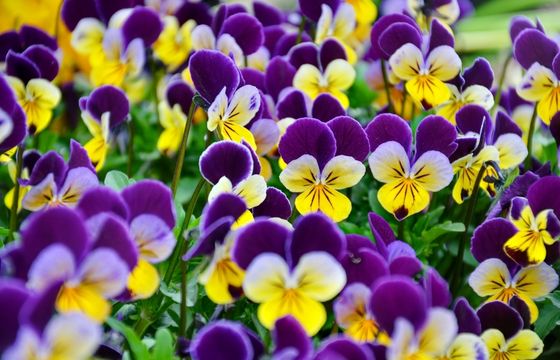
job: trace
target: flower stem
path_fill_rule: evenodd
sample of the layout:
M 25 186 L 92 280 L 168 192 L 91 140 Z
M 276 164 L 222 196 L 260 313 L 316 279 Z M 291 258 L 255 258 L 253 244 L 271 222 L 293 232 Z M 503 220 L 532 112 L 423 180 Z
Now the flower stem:
M 23 165 L 23 155 L 25 146 L 22 142 L 17 148 L 16 161 L 16 169 L 14 191 L 11 207 L 8 239 L 7 243 L 14 240 L 14 235 L 17 225 L 17 217 L 19 202 L 20 191 L 20 187 L 19 180 L 21 176 Z
M 196 106 L 195 102 L 192 100 L 189 110 L 185 126 L 182 137 L 174 172 L 171 188 L 173 195 L 175 196 L 182 169 L 185 156 L 187 141 L 190 129 L 193 119 Z
M 527 171 L 531 170 L 532 166 L 532 158 L 533 142 L 533 138 L 535 130 L 535 126 L 537 115 L 537 109 L 538 103 L 536 103 L 534 108 L 529 127 L 529 131 L 527 141 L 527 149 L 528 151 L 527 156 L 525 160 L 525 171 Z
M 184 337 L 186 332 L 186 323 L 187 319 L 186 315 L 187 305 L 187 281 L 188 263 L 182 260 L 180 265 L 181 275 L 181 285 L 180 289 L 181 295 L 180 300 L 181 298 L 180 309 L 180 317 L 178 333 L 178 337 Z
M 381 67 L 384 84 L 384 87 L 387 99 L 387 107 L 388 105 L 387 111 L 389 112 L 393 112 L 393 106 L 391 98 L 390 89 L 390 85 L 388 81 L 388 77 L 387 72 L 385 66 L 385 61 L 381 59 Z
M 134 122 L 134 117 L 131 117 L 127 124 L 128 126 L 129 139 L 128 140 L 128 148 L 127 150 L 128 154 L 127 171 L 127 175 L 129 178 L 132 177 L 132 173 L 134 158 L 134 137 L 135 133 Z
M 503 90 L 503 86 L 505 79 L 506 74 L 506 70 L 509 65 L 509 64 L 512 59 L 512 53 L 510 52 L 505 60 L 502 68 L 502 72 L 497 86 L 494 104 L 492 109 L 491 114 L 494 115 L 499 105 L 501 98 Z
M 465 216 L 463 223 L 464 223 L 465 229 L 460 240 L 455 262 L 456 266 L 452 274 L 450 283 L 452 292 L 455 294 L 459 287 L 464 265 L 463 258 L 468 237 L 469 227 L 472 220 L 478 197 L 478 193 L 480 188 L 480 185 L 486 171 L 487 165 L 484 162 L 478 172 L 471 195 L 469 199 Z

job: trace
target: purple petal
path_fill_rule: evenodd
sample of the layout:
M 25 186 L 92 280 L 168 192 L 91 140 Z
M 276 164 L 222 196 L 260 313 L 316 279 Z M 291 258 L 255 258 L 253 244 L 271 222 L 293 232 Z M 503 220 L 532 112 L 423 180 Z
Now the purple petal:
M 0 144 L 0 154 L 18 145 L 23 141 L 27 134 L 27 129 L 26 118 L 23 110 L 16 101 L 14 93 L 3 76 L 0 75 L 0 93 L 3 95 L 0 98 L 0 109 L 6 113 L 6 115 L 10 116 L 13 128 L 11 132 Z
M 276 44 L 272 53 L 273 55 L 282 56 L 288 54 L 291 49 L 298 44 L 298 37 L 297 33 L 286 33 L 278 39 Z M 312 41 L 309 35 L 304 32 L 301 38 L 301 43 L 307 43 Z
M 339 335 L 325 341 L 317 351 L 314 357 L 315 360 L 324 359 L 338 359 L 373 360 L 375 359 L 371 350 L 365 345 L 359 344 L 346 337 Z
M 20 323 L 32 326 L 38 333 L 42 333 L 55 311 L 55 303 L 62 285 L 62 281 L 57 281 L 50 285 L 39 293 L 32 295 L 24 304 L 19 315 Z
M 514 43 L 516 39 L 521 32 L 526 29 L 535 29 L 535 26 L 531 20 L 524 16 L 517 15 L 517 16 L 512 17 L 509 28 L 509 31 L 511 42 Z
M 531 324 L 530 319 L 530 311 L 528 306 L 527 303 L 522 300 L 517 296 L 514 296 L 510 299 L 509 304 L 514 310 L 518 312 L 521 317 L 523 321 L 523 327 L 525 328 L 529 328 Z
M 121 195 L 127 204 L 129 211 L 129 222 L 138 216 L 144 214 L 152 214 L 162 219 L 171 230 L 175 225 L 175 208 L 173 202 L 173 197 L 169 188 L 159 181 L 151 180 L 141 180 L 129 186 L 122 191 Z
M 334 135 L 328 126 L 324 123 L 316 119 L 308 118 L 303 118 L 298 120 L 287 128 L 286 132 L 279 142 L 279 152 L 285 162 L 288 163 L 306 154 L 313 156 L 317 161 L 321 169 L 336 153 L 336 143 Z
M 400 276 L 389 276 L 377 281 L 372 290 L 372 296 L 370 304 L 370 308 L 377 322 L 390 334 L 393 332 L 395 321 L 399 318 L 403 318 L 407 320 L 418 330 L 423 326 L 427 316 L 427 308 L 426 297 L 423 289 L 412 280 L 408 278 Z
M 422 268 L 422 263 L 416 257 L 414 249 L 408 244 L 402 241 L 398 240 L 389 244 L 387 248 L 387 259 L 389 262 L 389 267 L 391 274 L 397 274 L 412 277 L 418 273 Z
M 269 217 L 276 217 L 288 220 L 292 213 L 291 205 L 287 197 L 283 192 L 276 188 L 272 187 L 268 187 L 266 193 L 266 197 L 264 201 L 259 205 L 253 209 L 253 215 L 256 217 L 262 216 Z
M 123 219 L 128 219 L 128 211 L 127 206 L 120 194 L 108 187 L 102 186 L 98 186 L 86 192 L 81 198 L 77 207 L 87 219 L 104 212 L 112 213 Z
M 420 48 L 421 44 L 421 32 L 412 18 L 402 14 L 392 14 L 383 16 L 376 20 L 372 28 L 370 37 L 371 41 L 371 54 L 374 59 L 378 59 L 381 58 L 387 61 L 392 54 L 385 52 L 380 46 L 380 37 L 388 28 L 394 24 L 403 23 L 407 24 L 415 28 L 420 37 L 420 43 L 415 35 L 411 36 L 412 41 Z
M 557 77 L 560 77 L 560 53 L 557 53 L 553 60 L 552 67 L 552 69 L 553 71 Z
M 70 31 L 74 30 L 81 19 L 86 18 L 97 18 L 98 16 L 95 0 L 65 0 L 62 5 L 61 15 L 62 19 Z
M 422 279 L 420 283 L 424 287 L 428 300 L 428 304 L 432 307 L 441 307 L 446 308 L 450 305 L 452 298 L 447 282 L 441 276 L 435 269 L 429 268 Z
M 495 142 L 500 135 L 511 133 L 515 134 L 521 137 L 522 135 L 522 131 L 519 127 L 505 112 L 499 111 L 496 116 L 495 123 L 495 128 L 493 136 Z
M 475 311 L 464 297 L 458 298 L 453 310 L 457 319 L 458 325 L 458 333 L 471 333 L 477 335 L 481 335 L 481 325 L 480 320 L 477 315 Z
M 287 92 L 283 93 L 278 102 L 276 108 L 276 114 L 279 119 L 291 118 L 296 119 L 303 118 L 308 116 L 308 105 L 306 97 L 300 90 L 292 89 Z
M 333 13 L 335 13 L 339 6 L 341 2 L 340 0 L 319 0 L 321 1 L 313 0 L 298 0 L 300 12 L 314 22 L 318 21 L 321 15 L 322 11 L 321 7 L 324 4 L 330 7 Z
M 335 155 L 345 155 L 350 156 L 360 162 L 363 162 L 369 153 L 369 142 L 366 133 L 358 121 L 348 116 L 339 116 L 329 121 L 327 124 L 334 135 L 336 142 L 336 151 Z
M 209 5 L 203 2 L 192 2 L 186 1 L 181 4 L 177 9 L 174 14 L 180 24 L 183 24 L 189 20 L 195 20 L 196 24 L 200 25 L 201 24 L 210 25 L 212 21 L 212 17 Z
M 40 72 L 40 77 L 51 81 L 57 76 L 59 69 L 59 64 L 52 50 L 47 47 L 43 45 L 33 45 L 27 49 L 21 54 L 32 61 Z
M 503 246 L 507 240 L 513 236 L 518 231 L 513 224 L 507 220 L 500 218 L 494 218 L 486 221 L 476 228 L 473 234 L 471 242 L 471 251 L 474 257 L 478 262 L 482 262 L 487 259 L 492 258 L 497 258 L 501 260 L 507 265 L 509 269 L 513 269 L 517 266 L 515 262 L 507 256 L 503 250 Z
M 367 125 L 365 130 L 369 140 L 370 150 L 372 153 L 380 144 L 390 141 L 395 141 L 402 145 L 406 152 L 410 155 L 412 143 L 412 132 L 408 123 L 399 116 L 391 114 L 379 114 Z
M 243 5 L 233 3 L 235 4 L 222 4 L 218 9 L 212 20 L 212 29 L 216 35 L 217 34 L 220 33 L 223 27 L 223 23 L 227 18 L 239 13 L 245 13 L 247 12 Z
M 22 25 L 19 31 L 20 36 L 23 49 L 25 49 L 33 45 L 43 45 L 52 50 L 52 51 L 56 51 L 58 49 L 57 40 L 52 36 L 47 33 L 43 30 L 39 28 L 33 26 L 27 25 Z
M 387 221 L 380 216 L 373 212 L 368 213 L 368 221 L 370 228 L 375 240 L 377 249 L 383 256 L 387 257 L 388 253 L 387 246 L 391 243 L 396 240 L 394 233 Z
M 137 264 L 139 256 L 137 246 L 131 236 L 127 224 L 122 219 L 112 214 L 99 215 L 104 218 L 101 222 L 97 223 L 100 226 L 94 239 L 94 249 L 101 248 L 107 248 L 115 251 L 115 252 L 128 266 L 131 271 Z
M 463 107 L 456 113 L 456 122 L 458 128 L 462 134 L 472 133 L 479 134 L 487 143 L 491 141 L 492 127 L 492 123 L 490 115 L 485 109 L 480 106 L 471 104 Z
M 6 57 L 9 50 L 19 53 L 23 51 L 21 42 L 19 34 L 15 31 L 7 31 L 0 34 L 0 61 L 5 62 Z
M 87 110 L 93 117 L 99 121 L 101 121 L 102 115 L 107 112 L 110 114 L 110 128 L 114 128 L 124 121 L 128 115 L 130 110 L 130 107 L 128 99 L 125 93 L 120 89 L 111 85 L 107 85 L 96 88 L 89 96 L 86 104 Z
M 218 51 L 210 50 L 199 50 L 192 55 L 189 62 L 189 67 L 193 83 L 198 93 L 209 103 L 214 100 L 224 87 L 226 88 L 226 96 L 230 98 L 238 87 L 240 83 L 240 74 L 235 64 L 232 59 Z
M 546 176 L 536 181 L 529 189 L 527 193 L 527 198 L 534 214 L 537 214 L 542 211 L 548 209 L 552 209 L 558 218 L 560 215 L 560 196 L 550 196 L 560 189 L 560 177 L 554 176 Z
M 237 235 L 232 252 L 232 258 L 242 269 L 246 269 L 257 256 L 263 253 L 274 253 L 284 257 L 286 252 L 286 245 L 290 235 L 290 230 L 282 225 L 272 221 L 261 219 L 254 222 L 240 229 Z
M 454 48 L 455 43 L 453 35 L 439 20 L 433 19 L 431 23 L 431 26 L 429 38 L 429 48 L 428 53 L 440 46 L 448 46 Z
M 265 27 L 282 24 L 284 20 L 284 14 L 277 8 L 272 5 L 266 3 L 261 1 L 255 1 L 253 4 L 253 8 L 255 16 Z
M 139 38 L 143 40 L 145 47 L 149 47 L 156 41 L 163 29 L 163 24 L 158 14 L 153 10 L 147 7 L 136 7 L 130 14 L 122 26 L 122 32 L 123 34 L 125 47 L 134 39 Z
M 70 156 L 68 162 L 68 169 L 70 170 L 79 167 L 84 167 L 88 169 L 95 174 L 95 170 L 89 157 L 87 153 L 80 143 L 71 138 L 70 145 Z
M 536 174 L 530 171 L 529 171 L 524 174 L 516 178 L 509 187 L 504 190 L 501 197 L 500 202 L 501 208 L 506 211 L 509 209 L 510 203 L 513 198 L 517 196 L 526 196 L 528 191 L 529 187 L 539 179 L 539 175 Z
M 289 61 L 295 68 L 299 68 L 304 64 L 310 64 L 318 68 L 319 68 L 319 49 L 315 43 L 304 42 L 293 47 L 290 51 L 288 55 Z
M 21 54 L 18 54 L 10 50 L 6 57 L 6 74 L 21 79 L 25 83 L 32 79 L 40 77 L 40 71 L 33 61 Z
M 494 74 L 491 66 L 489 62 L 484 58 L 479 57 L 475 60 L 471 66 L 464 71 L 463 76 L 465 82 L 463 86 L 465 88 L 472 85 L 480 85 L 485 87 L 491 90 L 494 78 Z
M 503 333 L 506 339 L 510 338 L 523 328 L 523 320 L 517 311 L 508 305 L 500 301 L 493 301 L 485 304 L 477 310 L 477 314 L 480 320 L 482 332 L 488 329 L 498 329 Z
M 49 151 L 38 160 L 34 167 L 33 171 L 30 176 L 29 185 L 36 185 L 40 183 L 49 174 L 53 174 L 54 180 L 57 185 L 61 186 L 65 176 L 68 168 L 64 160 L 57 152 L 53 151 Z
M 9 346 L 13 344 L 16 338 L 18 330 L 20 327 L 18 316 L 23 305 L 30 295 L 24 284 L 18 281 L 10 279 L 2 279 L 0 282 L 0 322 L 2 325 L 0 328 L 0 351 L 4 350 Z
M 105 0 L 106 1 L 96 1 L 96 5 L 98 13 L 101 19 L 107 23 L 108 23 L 113 14 L 122 9 L 131 8 L 135 5 L 135 0 L 113 0 L 109 1 Z
M 288 349 L 292 349 L 295 350 L 294 360 L 301 360 L 308 359 L 311 355 L 313 351 L 312 343 L 305 331 L 298 321 L 290 315 L 288 315 L 277 320 L 272 331 L 272 337 L 274 344 L 273 354 L 278 355 L 282 352 Z
M 337 59 L 341 59 L 345 60 L 347 59 L 346 52 L 344 48 L 338 40 L 331 38 L 324 41 L 321 45 L 319 52 L 319 61 L 322 69 L 326 69 L 329 64 L 333 61 Z
M 226 320 L 221 320 L 207 325 L 197 333 L 192 342 L 190 348 L 191 354 L 194 360 L 249 360 L 253 359 L 253 351 L 250 340 L 245 333 L 242 325 Z
M 556 115 L 552 117 L 549 129 L 556 142 L 558 147 L 560 147 L 560 112 L 556 114 Z
M 279 40 L 282 36 L 286 35 L 286 31 L 284 29 L 281 25 L 274 25 L 265 27 L 263 31 L 265 38 L 264 45 L 272 55 L 278 55 L 274 51 Z
M 416 138 L 416 152 L 415 157 L 418 158 L 427 151 L 433 150 L 438 151 L 449 157 L 458 147 L 456 140 L 457 136 L 457 132 L 454 126 L 447 120 L 440 116 L 435 115 L 431 115 L 425 118 L 420 123 L 417 129 Z
M 254 136 L 257 147 L 256 152 L 262 156 L 268 153 L 274 149 L 278 142 L 280 135 L 280 130 L 278 126 L 274 120 L 264 118 L 258 120 L 253 123 L 250 129 Z
M 200 157 L 199 164 L 201 174 L 210 183 L 215 184 L 219 181 L 221 177 L 227 177 L 231 182 L 233 186 L 250 176 L 253 170 L 253 161 L 250 151 L 244 146 L 235 142 L 226 140 L 217 142 L 209 146 Z
M 188 84 L 183 81 L 172 81 L 168 86 L 165 95 L 168 103 L 171 108 L 176 104 L 179 104 L 183 113 L 188 114 L 192 99 L 194 95 L 193 91 Z
M 339 259 L 343 256 L 346 248 L 346 239 L 344 235 L 332 220 L 321 213 L 313 213 L 299 217 L 294 226 L 295 228 L 288 248 L 289 261 L 294 267 L 304 254 L 315 251 L 324 251 Z
M 516 60 L 526 69 L 535 63 L 539 63 L 544 66 L 550 69 L 554 58 L 558 52 L 558 46 L 555 41 L 549 38 L 539 30 L 531 29 L 526 29 L 519 34 L 515 40 L 513 47 L 513 52 Z
M 266 91 L 265 84 L 265 76 L 262 72 L 255 69 L 249 68 L 241 69 L 241 75 L 244 80 L 245 84 L 254 86 L 260 90 L 260 91 L 264 92 Z
M 222 27 L 221 33 L 230 34 L 236 41 L 246 56 L 254 53 L 264 44 L 264 39 L 263 26 L 255 17 L 245 13 L 239 13 L 232 16 L 228 16 L 225 20 Z
M 343 116 L 347 113 L 338 100 L 328 93 L 322 93 L 315 99 L 313 103 L 311 112 L 311 116 L 320 120 L 326 122 L 338 116 Z M 369 151 L 369 143 L 368 145 L 368 153 Z
M 272 96 L 274 100 L 277 100 L 279 95 L 282 90 L 292 85 L 292 81 L 295 74 L 296 70 L 290 63 L 281 57 L 274 57 L 269 63 L 266 69 L 265 76 L 265 86 L 268 93 Z
M 412 44 L 418 48 L 421 48 L 422 40 L 422 36 L 418 31 L 417 27 L 403 22 L 399 22 L 391 25 L 379 35 L 379 46 L 384 55 L 388 58 L 404 45 L 409 43 Z
M 347 251 L 345 255 L 340 262 L 345 270 L 347 277 L 347 285 L 354 283 L 361 283 L 367 286 L 373 285 L 376 280 L 384 276 L 389 275 L 389 268 L 386 260 L 378 253 L 369 248 L 360 248 L 353 251 Z M 347 241 L 349 242 L 353 241 L 352 237 L 359 237 L 359 235 L 347 235 Z

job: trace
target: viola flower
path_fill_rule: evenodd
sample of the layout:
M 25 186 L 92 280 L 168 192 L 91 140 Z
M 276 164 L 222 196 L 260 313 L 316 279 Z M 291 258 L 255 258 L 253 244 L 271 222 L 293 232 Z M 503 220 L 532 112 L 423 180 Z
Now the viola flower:
M 317 350 L 313 358 L 315 360 L 330 358 L 355 359 L 358 360 L 370 360 L 374 359 L 373 349 L 366 345 L 357 343 L 341 335 L 335 335 L 325 340 Z
M 270 162 L 265 156 L 273 151 L 276 147 L 280 138 L 280 130 L 276 122 L 271 119 L 259 119 L 252 124 L 250 130 L 255 139 L 256 147 L 256 152 L 258 156 L 258 161 L 261 166 L 260 174 L 265 180 L 269 180 L 272 176 L 272 168 Z
M 456 124 L 455 115 L 462 107 L 468 104 L 476 104 L 488 111 L 494 106 L 494 98 L 491 92 L 492 84 L 494 79 L 494 75 L 491 67 L 487 60 L 483 58 L 477 58 L 470 67 L 466 69 L 462 75 L 459 75 L 447 85 L 451 92 L 451 96 L 449 100 L 441 105 L 441 107 L 437 110 L 437 114 L 446 118 L 454 124 Z
M 368 143 L 366 135 L 357 121 L 351 118 L 342 116 L 334 119 L 325 124 L 318 120 L 310 118 L 297 120 L 293 125 L 289 126 L 279 145 L 279 151 L 287 165 L 280 175 L 280 180 L 287 189 L 295 193 L 300 193 L 295 200 L 296 207 L 301 214 L 317 211 L 321 211 L 335 221 L 339 222 L 347 218 L 351 211 L 351 201 L 339 190 L 355 186 L 365 174 L 365 168 L 362 162 L 368 154 Z
M 454 49 L 454 39 L 447 29 L 436 20 L 433 20 L 429 37 L 426 44 L 422 44 L 422 38 L 418 29 L 406 23 L 395 23 L 381 34 L 379 41 L 380 47 L 387 53 L 392 54 L 389 59 L 391 70 L 398 79 L 405 81 L 405 87 L 409 95 L 426 110 L 444 103 L 450 98 L 451 93 L 445 83 L 455 78 L 461 70 L 461 61 Z M 405 34 L 399 38 L 398 33 Z M 396 43 L 395 37 L 398 39 Z
M 201 174 L 213 187 L 209 194 L 209 201 L 213 201 L 219 194 L 226 192 L 235 194 L 244 200 L 249 210 L 261 204 L 266 197 L 266 191 L 267 187 L 266 182 L 262 176 L 257 175 L 260 171 L 260 164 L 254 162 L 250 148 L 232 141 L 221 141 L 213 144 L 208 147 L 201 156 L 199 161 Z
M 551 119 L 560 109 L 560 103 L 558 99 L 560 96 L 560 53 L 558 45 L 555 41 L 547 37 L 541 29 L 525 29 L 520 32 L 515 39 L 513 51 L 516 59 L 523 68 L 527 70 L 522 82 L 517 86 L 517 91 L 520 97 L 526 100 L 534 102 L 538 102 L 537 109 L 537 113 L 546 125 L 549 125 Z
M 281 224 L 268 220 L 258 220 L 241 229 L 236 237 L 232 251 L 232 258 L 245 272 L 245 278 L 243 282 L 243 291 L 250 300 L 260 304 L 257 313 L 260 322 L 268 329 L 272 329 L 277 320 L 287 315 L 291 315 L 298 320 L 309 336 L 316 334 L 326 321 L 326 311 L 322 303 L 334 298 L 346 283 L 346 276 L 343 268 L 337 260 L 342 254 L 344 247 L 344 237 L 333 222 L 323 215 L 318 213 L 303 216 L 296 223 L 293 231 Z
M 529 187 L 527 198 L 516 197 L 512 200 L 510 209 L 509 218 L 517 230 L 516 234 L 509 238 L 503 246 L 505 253 L 515 261 L 523 266 L 532 265 L 537 265 L 543 262 L 547 256 L 547 248 L 555 244 L 560 233 L 560 222 L 557 216 L 560 209 L 556 204 L 548 200 L 549 192 L 559 184 L 559 178 L 550 176 L 542 178 Z
M 22 185 L 28 188 L 28 189 L 22 201 L 22 207 L 27 210 L 33 211 L 37 211 L 47 207 L 56 207 L 60 206 L 69 207 L 75 207 L 80 199 L 87 190 L 98 185 L 98 181 L 97 176 L 85 151 L 78 143 L 72 140 L 70 145 L 71 149 L 71 153 L 68 163 L 57 153 L 52 150 L 37 160 L 29 177 Z
M 233 236 L 229 235 L 231 229 L 248 209 L 242 199 L 232 194 L 221 194 L 205 207 L 201 216 L 200 231 L 200 236 L 196 243 L 187 252 L 182 259 L 187 261 L 194 257 L 202 255 L 212 256 L 210 263 L 199 276 L 199 282 L 204 285 L 207 296 L 216 304 L 227 304 L 232 303 L 240 292 L 245 272 L 232 259 L 231 249 L 234 241 Z
M 193 29 L 194 29 L 197 23 L 193 20 L 189 20 L 180 25 L 178 19 L 174 16 L 166 16 L 164 19 L 164 27 L 157 40 L 153 45 L 154 55 L 159 59 L 172 71 L 177 69 L 186 62 L 189 55 L 193 47 L 192 38 Z
M 379 189 L 377 197 L 384 209 L 391 213 L 400 221 L 423 210 L 428 206 L 430 199 L 429 192 L 436 192 L 447 186 L 453 178 L 453 170 L 449 161 L 448 157 L 457 148 L 456 139 L 457 134 L 453 126 L 440 116 L 428 116 L 419 124 L 416 135 L 416 145 L 414 153 L 412 147 L 412 132 L 408 124 L 401 118 L 395 115 L 383 114 L 377 116 L 366 128 L 372 153 L 369 157 L 369 165 L 373 175 L 377 180 L 385 184 Z
M 239 142 L 243 140 L 250 144 L 252 148 L 256 148 L 255 140 L 251 132 L 245 127 L 257 114 L 261 106 L 261 97 L 257 88 L 251 85 L 246 85 L 239 88 L 240 80 L 239 71 L 230 58 L 216 51 L 202 50 L 197 52 L 190 58 L 189 67 L 195 88 L 209 104 L 207 128 L 210 132 L 217 129 L 222 138 Z M 219 68 L 221 73 L 221 77 L 216 77 L 215 71 Z M 209 82 L 209 75 L 217 80 Z
M 448 25 L 453 25 L 458 20 L 461 13 L 459 4 L 460 0 L 427 1 L 423 0 L 407 0 L 407 9 L 416 20 L 422 29 L 429 29 L 428 19 L 434 18 Z
M 532 103 L 521 98 L 518 94 L 515 88 L 510 88 L 507 90 L 502 91 L 502 95 L 500 105 L 511 118 L 519 127 L 522 131 L 522 137 L 526 145 L 527 142 L 530 124 L 534 107 Z M 535 129 L 539 129 L 540 123 L 535 123 Z M 538 143 L 533 145 L 538 147 Z
M 315 42 L 319 44 L 323 43 L 326 39 L 333 38 L 339 41 L 344 47 L 348 59 L 351 64 L 354 64 L 357 60 L 357 54 L 349 45 L 350 37 L 351 37 L 356 26 L 356 15 L 353 5 L 346 3 L 341 3 L 334 13 L 330 6 L 323 4 L 321 7 L 321 15 L 317 23 L 317 28 L 315 36 Z
M 80 99 L 80 107 L 82 111 L 82 118 L 93 138 L 86 143 L 85 148 L 95 167 L 99 172 L 103 167 L 113 138 L 112 133 L 121 123 L 127 119 L 129 112 L 129 102 L 124 92 L 118 88 L 107 85 L 95 89 L 88 97 L 84 97 Z
M 520 165 L 527 155 L 527 149 L 521 138 L 521 129 L 504 113 L 500 111 L 496 117 L 496 125 L 494 129 L 489 113 L 478 105 L 466 105 L 456 113 L 457 127 L 461 134 L 458 139 L 459 147 L 452 157 L 454 171 L 458 176 L 452 194 L 455 201 L 460 204 L 471 195 L 478 173 L 484 164 L 487 164 L 486 171 L 480 184 L 481 188 L 491 196 L 496 195 L 495 182 L 501 178 L 499 171 L 512 169 Z
M 165 97 L 160 103 L 158 107 L 160 123 L 164 129 L 159 138 L 158 137 L 157 147 L 160 152 L 168 156 L 175 154 L 178 150 L 180 146 L 183 132 L 187 122 L 187 118 L 192 99 L 194 94 L 190 87 L 184 81 L 171 81 L 166 90 Z
M 27 134 L 26 116 L 20 105 L 18 104 L 16 96 L 14 92 L 10 87 L 8 79 L 2 75 L 0 75 L 0 93 L 3 95 L 0 101 L 0 126 L 2 134 L 2 138 L 0 142 L 0 164 L 9 161 L 11 156 L 15 153 L 16 147 L 18 145 L 24 140 Z
M 21 212 L 23 199 L 31 187 L 26 185 L 24 185 L 29 179 L 30 174 L 31 174 L 36 163 L 40 159 L 41 155 L 37 151 L 31 150 L 24 152 L 22 169 L 20 178 L 24 184 L 20 184 L 19 193 L 19 203 L 17 209 L 18 212 Z M 15 190 L 15 186 L 6 193 L 4 199 L 4 203 L 7 208 L 11 209 L 14 199 Z M 15 162 L 11 161 L 8 164 L 8 169 L 9 175 L 12 181 L 15 185 L 16 177 L 16 166 Z
M 346 115 L 346 112 L 337 99 L 328 93 L 321 94 L 312 101 L 301 91 L 293 88 L 283 91 L 276 105 L 276 117 L 280 120 L 276 123 L 280 128 L 286 123 L 300 118 L 311 117 L 322 121 L 327 122 L 337 117 Z
M 328 93 L 337 99 L 345 110 L 349 105 L 349 100 L 344 91 L 350 88 L 355 81 L 356 73 L 354 69 L 346 59 L 346 55 L 341 45 L 335 40 L 331 40 L 326 44 L 324 43 L 319 50 L 310 51 L 307 61 L 299 66 L 297 71 L 293 79 L 293 86 L 303 92 L 314 101 L 321 94 Z
M 346 335 L 359 342 L 369 343 L 377 340 L 378 343 L 385 344 L 389 344 L 389 337 L 386 333 L 379 329 L 379 326 L 374 319 L 372 313 L 368 309 L 371 296 L 371 289 L 360 283 L 356 283 L 348 286 L 337 299 L 334 304 L 334 311 L 337 323 L 344 329 Z
M 546 295 L 555 289 L 558 285 L 558 276 L 552 267 L 544 263 L 523 268 L 515 273 L 512 274 L 505 263 L 501 260 L 496 258 L 490 258 L 482 262 L 469 277 L 468 283 L 478 295 L 482 297 L 489 297 L 488 301 L 493 301 L 498 300 L 507 303 L 513 296 L 517 296 L 521 300 L 528 306 L 530 313 L 530 322 L 533 323 L 537 320 L 539 312 L 537 307 L 533 299 L 541 297 Z

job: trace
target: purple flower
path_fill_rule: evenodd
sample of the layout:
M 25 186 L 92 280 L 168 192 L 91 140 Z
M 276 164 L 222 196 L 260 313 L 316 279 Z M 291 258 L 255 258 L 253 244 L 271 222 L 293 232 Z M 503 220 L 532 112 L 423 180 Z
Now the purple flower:
M 18 145 L 22 142 L 27 134 L 26 118 L 22 108 L 18 104 L 14 93 L 4 76 L 0 76 L 0 93 L 2 94 L 2 98 L 0 101 L 0 156 Z

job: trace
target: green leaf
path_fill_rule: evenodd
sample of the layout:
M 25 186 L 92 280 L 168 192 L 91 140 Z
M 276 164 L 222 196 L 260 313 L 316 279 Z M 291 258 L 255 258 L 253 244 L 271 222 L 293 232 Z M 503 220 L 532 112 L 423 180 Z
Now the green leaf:
M 554 301 L 553 301 L 550 294 L 543 302 L 539 302 L 539 316 L 535 324 L 535 331 L 541 339 L 544 339 L 556 326 L 560 324 L 560 311 L 558 306 L 559 298 L 557 293 L 554 297 L 555 297 Z
M 109 187 L 115 190 L 119 191 L 126 187 L 130 184 L 132 184 L 136 181 L 133 179 L 129 179 L 125 173 L 116 170 L 112 170 L 107 173 L 105 177 L 104 184 Z
M 422 239 L 426 242 L 431 242 L 443 235 L 452 232 L 465 232 L 465 227 L 463 223 L 454 223 L 450 221 L 446 221 L 446 222 L 436 225 L 427 230 L 422 233 Z
M 155 338 L 155 345 L 153 350 L 153 354 L 152 358 L 155 360 L 173 359 L 175 358 L 174 354 L 173 339 L 171 334 L 169 330 L 165 328 L 161 328 L 157 330 Z
M 183 207 L 180 202 L 176 199 L 174 201 L 177 216 L 176 217 L 176 225 L 174 231 L 175 238 L 181 238 L 182 240 L 182 234 L 179 234 L 180 231 L 185 217 L 185 212 Z
M 113 318 L 109 318 L 105 321 L 112 329 L 122 334 L 126 339 L 132 355 L 134 359 L 139 360 L 149 359 L 150 355 L 148 349 L 138 336 L 133 329 L 122 322 Z

